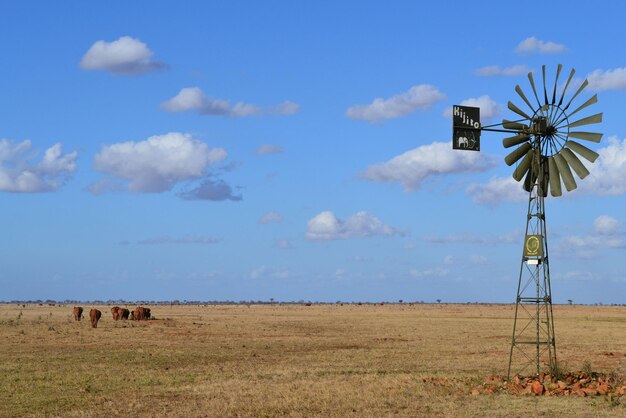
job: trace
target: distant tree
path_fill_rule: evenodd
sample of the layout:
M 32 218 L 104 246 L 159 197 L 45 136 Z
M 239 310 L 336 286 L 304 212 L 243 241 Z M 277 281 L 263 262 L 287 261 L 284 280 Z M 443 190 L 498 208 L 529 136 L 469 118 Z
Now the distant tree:
M 572 299 L 568 299 L 568 304 L 571 305 L 573 304 L 573 300 Z
M 441 299 L 439 299 L 435 300 L 439 303 L 441 303 Z
M 403 300 L 401 299 L 400 298 L 398 302 L 401 304 L 403 303 Z

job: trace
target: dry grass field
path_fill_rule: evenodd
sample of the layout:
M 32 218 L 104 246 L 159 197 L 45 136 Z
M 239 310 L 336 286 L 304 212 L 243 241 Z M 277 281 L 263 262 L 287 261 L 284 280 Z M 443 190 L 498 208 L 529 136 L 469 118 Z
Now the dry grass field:
M 91 329 L 88 319 L 76 323 L 71 316 L 72 306 L 5 305 L 0 305 L 0 417 L 35 416 L 87 417 L 132 416 L 298 417 L 471 416 L 626 416 L 626 399 L 602 397 L 538 397 L 501 394 L 471 396 L 469 389 L 489 375 L 506 373 L 514 306 L 456 305 L 318 305 L 150 306 L 156 321 L 113 321 L 107 306 L 98 307 L 104 314 L 97 329 Z M 595 371 L 626 371 L 626 307 L 554 306 L 558 356 L 561 366 L 571 371 L 591 366 Z

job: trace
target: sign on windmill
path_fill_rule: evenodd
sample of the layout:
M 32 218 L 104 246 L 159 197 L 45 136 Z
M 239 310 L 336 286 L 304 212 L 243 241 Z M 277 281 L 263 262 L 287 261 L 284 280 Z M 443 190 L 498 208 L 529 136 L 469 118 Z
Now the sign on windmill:
M 524 256 L 529 257 L 543 257 L 543 250 L 542 245 L 543 237 L 540 235 L 533 234 L 535 235 L 527 235 L 525 240 L 524 251 Z
M 453 107 L 453 149 L 457 150 L 480 151 L 480 135 L 481 131 L 480 120 L 480 109 L 481 108 L 455 105 Z

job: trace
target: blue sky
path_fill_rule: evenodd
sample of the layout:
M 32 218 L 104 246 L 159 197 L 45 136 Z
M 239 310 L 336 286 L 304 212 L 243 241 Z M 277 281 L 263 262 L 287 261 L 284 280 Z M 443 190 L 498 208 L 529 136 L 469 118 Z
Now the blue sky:
M 541 23 L 532 21 L 537 13 L 503 2 L 417 4 L 413 2 L 107 2 L 3 2 L 0 14 L 0 213 L 3 233 L 0 278 L 0 299 L 302 300 L 512 302 L 515 297 L 528 199 L 504 162 L 503 134 L 483 133 L 480 154 L 451 150 L 450 106 L 463 103 L 481 106 L 483 125 L 517 116 L 506 108 L 508 99 L 523 105 L 513 89 L 517 83 L 530 95 L 527 71 L 533 71 L 540 80 L 541 64 L 546 64 L 551 87 L 558 62 L 564 65 L 561 84 L 573 66 L 577 86 L 587 77 L 590 86 L 580 95 L 585 100 L 597 92 L 600 101 L 586 115 L 604 111 L 604 121 L 591 129 L 605 134 L 600 144 L 585 144 L 601 155 L 577 190 L 546 201 L 554 301 L 625 303 L 626 285 L 623 260 L 625 249 L 626 129 L 621 122 L 626 99 L 625 7 L 620 3 L 586 9 L 555 1 L 541 7 Z

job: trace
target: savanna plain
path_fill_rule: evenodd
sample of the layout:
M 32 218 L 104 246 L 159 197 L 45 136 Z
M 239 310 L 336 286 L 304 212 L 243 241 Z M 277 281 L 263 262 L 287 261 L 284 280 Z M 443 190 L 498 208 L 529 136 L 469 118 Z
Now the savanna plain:
M 486 376 L 506 374 L 514 313 L 513 305 L 401 304 L 314 304 L 310 306 L 291 304 L 233 305 L 151 305 L 153 321 L 113 321 L 109 306 L 95 306 L 104 313 L 97 328 L 91 328 L 88 316 L 79 322 L 73 320 L 72 305 L 0 304 L 0 417 L 40 416 L 85 417 L 95 416 L 273 417 L 496 416 L 626 416 L 626 399 L 609 397 L 517 396 L 505 393 L 471 395 L 471 387 L 482 383 Z M 554 305 L 558 360 L 561 368 L 573 371 L 585 368 L 604 373 L 626 372 L 626 307 Z M 86 315 L 92 306 L 84 304 Z

